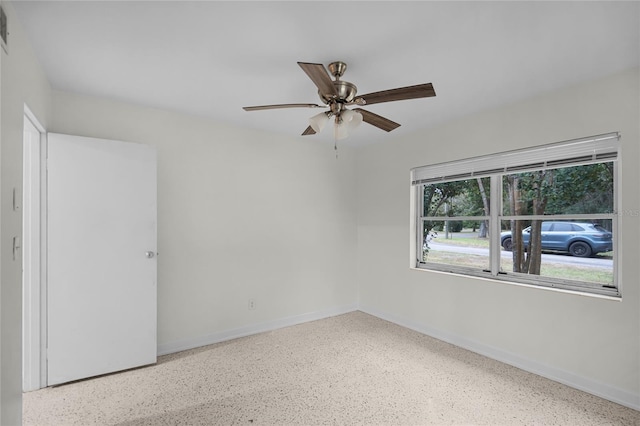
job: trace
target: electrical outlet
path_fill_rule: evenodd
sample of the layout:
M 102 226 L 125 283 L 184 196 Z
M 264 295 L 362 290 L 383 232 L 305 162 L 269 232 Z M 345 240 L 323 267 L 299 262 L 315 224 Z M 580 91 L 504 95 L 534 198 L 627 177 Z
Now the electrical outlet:
M 255 308 L 255 300 L 253 299 L 249 299 L 248 304 L 248 309 L 250 310 L 254 310 Z

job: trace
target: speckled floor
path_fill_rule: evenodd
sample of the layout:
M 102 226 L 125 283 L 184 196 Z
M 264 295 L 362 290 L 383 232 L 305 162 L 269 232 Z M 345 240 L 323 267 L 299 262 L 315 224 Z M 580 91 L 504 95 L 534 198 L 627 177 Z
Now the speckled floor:
M 223 425 L 246 424 L 310 425 L 323 424 L 352 425 L 640 425 L 640 412 L 616 404 L 456 347 L 360 312 L 347 314 L 162 357 L 157 365 L 24 394 L 23 425 Z

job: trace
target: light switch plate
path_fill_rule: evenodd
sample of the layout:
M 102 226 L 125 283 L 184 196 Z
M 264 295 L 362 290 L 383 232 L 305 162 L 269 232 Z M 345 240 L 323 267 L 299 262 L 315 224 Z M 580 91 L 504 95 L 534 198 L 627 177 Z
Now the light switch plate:
M 18 198 L 16 189 L 14 186 L 12 193 L 13 201 L 12 199 L 13 207 L 13 211 L 18 211 L 20 208 L 18 201 L 19 201 Z

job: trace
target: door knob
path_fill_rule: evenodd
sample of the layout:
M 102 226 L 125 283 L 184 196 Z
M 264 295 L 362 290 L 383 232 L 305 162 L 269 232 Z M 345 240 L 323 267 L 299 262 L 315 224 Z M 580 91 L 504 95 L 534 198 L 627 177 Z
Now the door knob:
M 153 258 L 155 254 L 154 253 L 153 251 L 147 251 L 145 254 L 146 257 L 149 258 Z

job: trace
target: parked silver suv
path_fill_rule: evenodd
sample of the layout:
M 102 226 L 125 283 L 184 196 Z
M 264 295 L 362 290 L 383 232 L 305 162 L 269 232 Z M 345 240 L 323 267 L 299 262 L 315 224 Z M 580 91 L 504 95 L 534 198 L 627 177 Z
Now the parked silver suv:
M 612 238 L 612 233 L 600 226 L 590 223 L 578 222 L 546 221 L 541 224 L 542 231 L 541 240 L 543 250 L 567 252 L 576 257 L 589 257 L 601 252 L 611 251 L 613 249 Z M 501 244 L 504 249 L 510 251 L 512 250 L 512 236 L 510 231 L 501 232 Z M 528 227 L 523 230 L 522 235 L 525 246 L 528 244 L 531 227 Z

